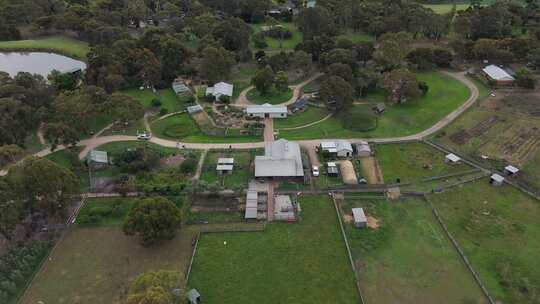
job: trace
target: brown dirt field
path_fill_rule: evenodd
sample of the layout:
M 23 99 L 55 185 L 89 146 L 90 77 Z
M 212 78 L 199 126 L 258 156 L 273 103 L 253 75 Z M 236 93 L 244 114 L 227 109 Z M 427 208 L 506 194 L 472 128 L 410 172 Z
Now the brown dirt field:
M 362 170 L 366 175 L 367 180 L 369 185 L 370 184 L 384 184 L 384 179 L 377 160 L 373 157 L 364 157 L 366 158 L 361 158 Z
M 369 216 L 367 216 L 367 226 L 370 228 L 374 229 L 378 229 L 379 227 L 379 220 L 376 219 L 376 218 Z
M 192 114 L 192 118 L 201 126 L 211 126 L 213 125 L 211 120 L 206 112 L 202 111 L 203 112 L 200 112 Z
M 143 272 L 162 269 L 179 271 L 183 274 L 186 270 L 191 256 L 192 248 L 192 240 L 196 233 L 195 229 L 188 228 L 182 229 L 174 239 L 153 247 L 147 248 L 141 246 L 135 238 L 126 237 L 119 227 L 109 227 L 81 228 L 72 228 L 51 254 L 50 258 L 45 264 L 20 302 L 24 304 L 34 304 L 39 302 L 59 304 L 106 304 L 115 303 L 126 291 L 131 281 Z
M 352 215 L 348 214 L 344 214 L 343 217 L 344 222 L 347 223 L 351 223 L 354 219 Z

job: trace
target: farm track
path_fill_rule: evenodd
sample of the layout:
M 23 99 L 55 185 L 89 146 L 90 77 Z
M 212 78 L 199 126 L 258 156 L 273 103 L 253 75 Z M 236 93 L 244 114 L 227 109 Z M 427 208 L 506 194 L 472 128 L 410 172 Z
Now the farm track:
M 356 143 L 367 140 L 374 143 L 392 143 L 416 141 L 421 140 L 437 132 L 445 127 L 457 118 L 471 106 L 475 103 L 478 98 L 479 94 L 478 88 L 465 76 L 465 72 L 455 72 L 443 71 L 443 73 L 460 81 L 468 87 L 471 93 L 469 97 L 462 105 L 429 128 L 419 133 L 412 135 L 399 137 L 385 138 L 376 138 L 366 139 L 360 138 L 352 139 L 348 139 L 351 143 Z M 164 147 L 177 148 L 181 146 L 187 149 L 198 149 L 202 150 L 215 149 L 251 149 L 264 147 L 264 142 L 238 143 L 225 143 L 221 144 L 211 143 L 186 143 L 154 137 L 151 137 L 150 142 Z M 76 145 L 84 147 L 79 154 L 79 158 L 83 159 L 89 151 L 105 144 L 122 141 L 137 141 L 136 136 L 115 135 L 111 136 L 107 136 L 91 138 L 81 141 Z M 321 140 L 301 140 L 297 142 L 304 146 L 315 146 L 319 144 Z M 49 147 L 34 154 L 34 156 L 43 157 L 53 153 Z M 7 175 L 7 170 L 5 169 L 0 171 L 0 176 Z M 58 146 L 55 151 L 64 150 L 65 146 Z M 297 87 L 302 87 L 304 83 L 297 85 Z M 309 82 L 311 78 L 305 81 L 305 83 Z M 315 75 L 313 79 L 319 76 Z M 328 141 L 333 139 L 324 139 Z

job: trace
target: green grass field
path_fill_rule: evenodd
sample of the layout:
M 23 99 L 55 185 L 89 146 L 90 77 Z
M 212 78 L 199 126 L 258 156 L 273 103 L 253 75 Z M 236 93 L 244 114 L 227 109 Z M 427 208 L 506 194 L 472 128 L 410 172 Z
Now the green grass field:
M 154 122 L 151 126 L 154 136 L 162 138 L 187 142 L 217 143 L 250 142 L 254 142 L 261 141 L 261 137 L 257 136 L 240 135 L 231 130 L 231 135 L 223 136 L 211 136 L 203 133 L 192 118 L 187 114 L 177 114 Z
M 432 9 L 435 13 L 440 14 L 446 14 L 451 12 L 453 7 L 453 4 L 447 3 L 449 4 L 423 4 L 424 7 Z M 456 11 L 467 10 L 465 9 L 469 8 L 470 4 L 456 4 Z
M 249 180 L 253 175 L 253 171 L 251 167 L 252 159 L 256 151 L 232 151 L 210 151 L 206 156 L 205 162 L 203 166 L 203 170 L 200 179 L 210 183 L 216 182 L 220 182 L 224 187 L 229 189 L 239 187 L 247 187 Z M 216 168 L 218 158 L 234 158 L 234 168 L 232 174 L 226 174 L 222 176 L 217 173 Z
M 283 103 L 288 101 L 292 98 L 293 94 L 292 90 L 288 89 L 287 91 L 280 91 L 273 89 L 266 94 L 262 94 L 255 88 L 248 91 L 247 96 L 248 100 L 256 104 L 263 104 L 267 103 L 275 105 Z
M 257 232 L 206 234 L 201 237 L 188 285 L 203 294 L 205 303 L 235 304 L 252 303 L 358 303 L 354 277 L 349 264 L 333 205 L 327 197 L 307 197 L 302 198 L 302 221 L 293 224 L 277 223 L 268 224 L 265 231 Z
M 536 303 L 540 292 L 540 266 L 538 262 L 538 252 L 540 252 L 540 206 L 536 200 L 507 185 L 497 188 L 493 187 L 488 183 L 488 179 L 484 179 L 441 194 L 433 195 L 431 199 L 439 211 L 450 231 L 460 244 L 472 265 L 476 269 L 484 283 L 496 302 L 505 303 Z
M 445 154 L 436 150 L 425 144 L 421 143 L 404 143 L 402 144 L 388 144 L 375 146 L 375 156 L 377 159 L 386 183 L 394 183 L 398 177 L 403 182 L 411 182 L 425 178 L 466 171 L 473 168 L 465 164 L 448 164 L 444 162 L 445 158 Z
M 352 222 L 345 224 L 353 255 L 358 268 L 362 293 L 367 303 L 436 303 L 441 300 L 445 303 L 486 303 L 481 292 L 450 242 L 436 221 L 425 201 L 409 199 L 395 203 L 384 200 L 364 199 L 352 199 L 344 201 L 342 211 L 349 217 L 352 207 L 363 207 L 366 214 L 378 220 L 379 227 L 375 229 L 370 228 L 358 229 L 354 227 Z
M 136 199 L 124 198 L 89 198 L 78 215 L 76 223 L 80 225 L 89 224 L 84 222 L 85 218 L 92 217 L 97 218 L 90 224 L 93 225 L 107 226 L 114 225 L 121 225 L 125 217 L 129 211 L 135 200 Z
M 122 92 L 138 100 L 147 108 L 151 108 L 151 103 L 153 99 L 158 99 L 162 102 L 161 108 L 166 109 L 170 113 L 180 111 L 185 108 L 185 103 L 181 98 L 177 97 L 172 89 L 163 89 L 156 92 L 158 93 L 153 93 L 152 90 L 144 89 L 146 90 L 140 90 L 137 88 L 134 88 L 126 90 Z
M 144 141 L 123 141 L 119 142 L 114 142 L 105 144 L 100 146 L 95 149 L 105 151 L 111 154 L 116 154 L 121 153 L 127 149 L 146 146 L 159 152 L 163 155 L 169 155 L 178 154 L 181 152 L 175 148 L 164 147 L 151 143 Z
M 90 49 L 88 43 L 70 38 L 59 36 L 51 36 L 53 37 L 39 38 L 31 40 L 9 41 L 4 41 L 0 42 L 0 51 L 47 51 L 59 53 L 65 55 L 79 59 L 86 60 L 86 56 Z
M 303 112 L 298 112 L 293 114 L 289 114 L 286 119 L 274 119 L 274 128 L 277 129 L 289 128 L 303 126 L 320 120 L 327 116 L 330 113 L 326 109 L 310 106 Z
M 379 118 L 377 128 L 371 131 L 363 132 L 349 130 L 343 127 L 343 122 L 337 117 L 333 117 L 320 124 L 307 128 L 281 132 L 280 137 L 293 140 L 321 138 L 352 138 L 356 137 L 365 138 L 384 137 L 403 136 L 415 134 L 430 127 L 465 102 L 470 95 L 468 88 L 459 81 L 438 72 L 419 73 L 418 78 L 428 84 L 429 90 L 427 94 L 418 100 L 400 104 L 386 103 L 386 112 Z M 374 102 L 381 100 L 381 93 L 372 96 L 367 99 Z M 358 108 L 359 115 L 370 105 L 355 105 L 354 108 Z M 353 118 L 348 121 L 366 123 Z
M 294 50 L 297 44 L 302 43 L 303 35 L 298 29 L 294 23 L 279 23 L 291 32 L 293 36 L 289 39 L 283 39 L 280 47 L 279 39 L 269 37 L 265 38 L 268 45 L 269 46 L 262 50 L 268 52 L 277 52 L 283 50 L 283 51 Z M 254 34 L 260 32 L 263 26 L 268 26 L 268 24 L 263 23 L 251 25 L 254 30 Z M 255 50 L 254 45 L 250 46 Z

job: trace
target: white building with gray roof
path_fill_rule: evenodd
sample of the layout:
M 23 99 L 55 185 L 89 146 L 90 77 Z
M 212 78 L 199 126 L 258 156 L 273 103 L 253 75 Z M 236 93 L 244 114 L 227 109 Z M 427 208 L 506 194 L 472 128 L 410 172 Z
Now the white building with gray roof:
M 300 147 L 297 143 L 288 141 L 284 139 L 281 139 L 274 142 L 265 144 L 265 155 L 261 156 L 256 156 L 255 161 L 255 177 L 304 177 L 304 172 L 301 154 Z
M 286 118 L 288 111 L 286 106 L 282 106 L 272 105 L 267 103 L 262 105 L 251 105 L 246 108 L 245 112 L 248 117 L 256 117 L 263 118 L 267 117 L 274 118 Z

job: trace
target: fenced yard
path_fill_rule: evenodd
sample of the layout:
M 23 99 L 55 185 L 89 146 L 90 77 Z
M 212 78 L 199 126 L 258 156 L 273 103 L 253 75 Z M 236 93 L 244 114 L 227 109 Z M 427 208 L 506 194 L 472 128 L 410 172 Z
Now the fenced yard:
M 499 188 L 490 186 L 487 178 L 440 194 L 432 195 L 431 200 L 439 211 L 449 230 L 460 245 L 494 299 L 503 303 L 535 303 L 540 293 L 540 267 L 537 261 L 538 253 L 540 249 L 540 207 L 537 201 L 512 187 L 505 185 Z
M 375 199 L 371 198 L 351 197 L 341 203 L 346 230 L 359 276 L 363 296 L 367 303 L 486 303 L 484 296 L 434 217 L 425 201 L 418 199 L 408 199 L 397 202 L 389 202 L 383 198 Z M 357 229 L 353 226 L 351 211 L 353 207 L 362 207 L 368 217 L 368 225 L 372 228 Z
M 248 150 L 244 151 L 236 150 L 211 151 L 207 154 L 200 179 L 209 183 L 217 182 L 225 188 L 230 189 L 246 187 L 254 172 L 253 165 L 254 158 L 257 153 L 261 154 L 262 151 L 252 150 Z M 234 158 L 234 165 L 232 173 L 219 174 L 216 169 L 217 163 L 219 158 Z
M 207 303 L 322 303 L 358 303 L 354 277 L 349 264 L 332 202 L 325 196 L 303 197 L 300 201 L 303 210 L 301 221 L 293 224 L 279 223 L 267 224 L 265 232 L 256 232 L 205 234 L 201 236 L 188 285 L 199 290 Z

